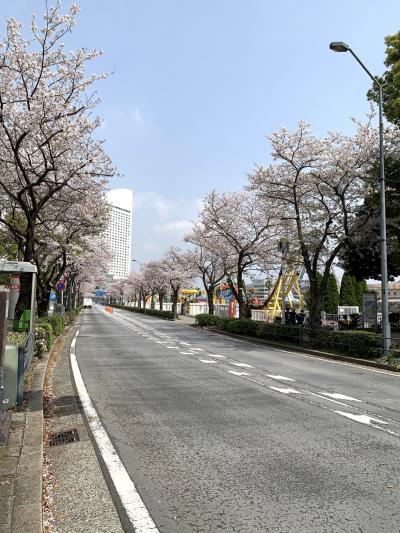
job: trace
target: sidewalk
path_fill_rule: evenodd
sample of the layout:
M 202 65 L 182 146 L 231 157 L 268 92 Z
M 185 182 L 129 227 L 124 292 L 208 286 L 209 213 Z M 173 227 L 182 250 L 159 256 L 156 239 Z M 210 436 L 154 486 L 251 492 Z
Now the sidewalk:
M 43 432 L 42 387 L 48 354 L 46 354 L 31 371 L 33 377 L 26 407 L 18 411 L 11 411 L 11 426 L 7 445 L 3 449 L 2 456 L 0 460 L 0 533 L 19 533 L 24 532 L 37 533 L 42 532 L 42 472 Z
M 91 533 L 121 533 L 123 529 L 104 477 L 82 415 L 79 399 L 74 390 L 69 361 L 69 349 L 76 327 L 71 327 L 64 339 L 63 345 L 56 355 L 56 359 L 51 363 L 46 380 L 45 425 L 45 487 L 46 491 L 44 519 L 49 531 L 76 533 L 86 532 Z M 80 439 L 64 443 L 71 430 L 76 431 L 75 438 Z M 51 440 L 57 444 L 49 446 Z
M 25 410 L 11 412 L 11 425 L 7 445 L 0 448 L 0 533 L 64 533 L 80 533 L 84 531 L 90 533 L 121 533 L 123 529 L 82 416 L 79 402 L 73 387 L 69 364 L 69 345 L 77 327 L 71 326 L 54 346 L 51 354 L 45 354 L 32 371 L 33 379 Z M 56 438 L 58 433 L 76 429 L 79 441 L 65 443 Z M 43 414 L 43 391 L 45 391 L 45 418 Z M 58 445 L 49 446 L 50 441 L 61 441 Z M 46 386 L 43 381 L 47 367 Z M 43 500 L 43 485 L 45 494 Z
M 180 315 L 178 315 L 178 322 L 180 322 L 189 325 L 195 325 L 196 323 L 196 318 L 192 316 Z

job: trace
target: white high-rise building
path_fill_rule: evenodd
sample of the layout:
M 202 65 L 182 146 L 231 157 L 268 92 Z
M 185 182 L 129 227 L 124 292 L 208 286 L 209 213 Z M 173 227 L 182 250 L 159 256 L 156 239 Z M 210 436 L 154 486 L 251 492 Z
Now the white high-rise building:
M 108 274 L 114 278 L 119 279 L 127 277 L 130 271 L 131 257 L 132 220 L 133 200 L 133 191 L 129 189 L 112 189 L 107 194 L 107 201 L 111 209 L 109 225 L 105 233 L 105 237 L 112 253 L 112 262 L 110 266 Z

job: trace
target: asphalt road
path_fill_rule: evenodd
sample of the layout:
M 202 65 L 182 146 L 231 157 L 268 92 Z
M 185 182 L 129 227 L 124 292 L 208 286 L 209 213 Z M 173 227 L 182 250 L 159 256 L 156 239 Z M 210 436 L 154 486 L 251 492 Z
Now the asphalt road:
M 76 355 L 86 387 L 107 432 L 159 530 L 163 532 L 328 532 L 400 532 L 399 492 L 400 453 L 400 374 L 288 352 L 233 339 L 162 320 L 120 311 L 110 315 L 99 308 L 84 311 L 76 347 Z

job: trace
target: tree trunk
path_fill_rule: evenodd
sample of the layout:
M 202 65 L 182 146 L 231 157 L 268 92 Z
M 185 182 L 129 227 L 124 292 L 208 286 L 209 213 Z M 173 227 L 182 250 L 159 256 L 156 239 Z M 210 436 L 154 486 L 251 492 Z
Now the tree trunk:
M 161 312 L 163 309 L 163 305 L 164 295 L 161 293 L 159 293 L 159 305 Z
M 318 329 L 321 324 L 321 314 L 323 295 L 323 290 L 322 284 L 318 287 L 317 279 L 313 280 L 310 280 L 310 325 L 311 329 Z
M 41 287 L 38 283 L 37 295 L 36 293 L 37 303 L 37 308 L 39 317 L 46 316 L 48 313 L 49 305 L 51 289 L 51 285 L 47 284 L 41 285 Z
M 207 291 L 208 307 L 208 312 L 210 315 L 214 315 L 214 287 L 208 287 Z
M 30 309 L 31 299 L 31 292 L 32 274 L 24 274 L 22 273 L 20 277 L 20 292 L 17 303 L 15 309 L 15 318 L 19 319 L 22 315 L 24 311 Z M 32 224 L 27 226 L 26 235 L 26 239 L 23 260 L 25 262 L 32 262 L 34 258 L 33 246 L 34 238 L 34 228 Z
M 177 317 L 177 308 L 179 292 L 179 289 L 177 289 L 173 291 L 172 298 L 172 309 L 173 317 L 176 321 Z

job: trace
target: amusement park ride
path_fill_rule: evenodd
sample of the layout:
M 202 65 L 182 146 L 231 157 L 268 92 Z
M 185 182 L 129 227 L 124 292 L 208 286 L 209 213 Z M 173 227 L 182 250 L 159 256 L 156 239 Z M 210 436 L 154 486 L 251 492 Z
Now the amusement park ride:
M 274 321 L 277 316 L 282 316 L 282 302 L 285 301 L 285 307 L 288 307 L 292 309 L 296 308 L 304 309 L 305 302 L 302 294 L 300 284 L 303 274 L 303 269 L 299 272 L 294 269 L 282 273 L 281 269 L 273 289 L 263 305 L 259 307 L 266 315 L 267 321 Z

